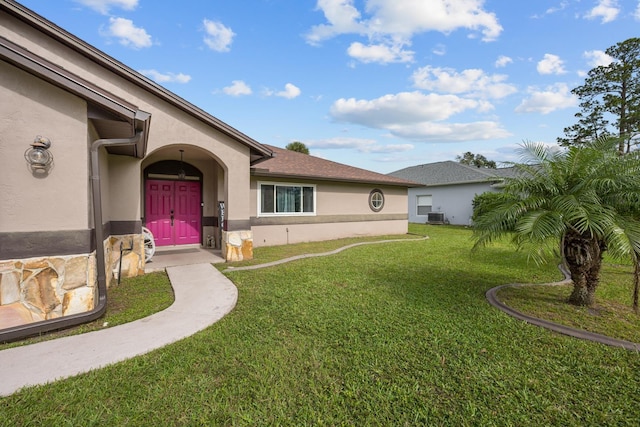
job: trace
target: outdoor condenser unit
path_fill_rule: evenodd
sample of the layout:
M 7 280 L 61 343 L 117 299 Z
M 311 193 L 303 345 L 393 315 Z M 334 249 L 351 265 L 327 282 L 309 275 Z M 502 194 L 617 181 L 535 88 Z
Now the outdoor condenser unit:
M 441 212 L 429 212 L 431 213 L 427 213 L 427 223 L 432 224 L 444 224 L 445 222 L 445 214 Z

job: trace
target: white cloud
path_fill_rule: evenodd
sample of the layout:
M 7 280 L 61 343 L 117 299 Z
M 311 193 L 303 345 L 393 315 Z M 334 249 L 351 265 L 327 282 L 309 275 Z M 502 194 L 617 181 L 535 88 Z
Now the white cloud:
M 404 126 L 390 127 L 389 130 L 393 135 L 403 138 L 420 141 L 443 142 L 455 142 L 485 140 L 504 138 L 511 136 L 509 132 L 502 128 L 498 123 L 490 121 L 477 121 L 479 122 L 461 123 L 448 123 L 426 122 Z
M 75 1 L 97 11 L 102 14 L 108 14 L 110 9 L 114 7 L 120 8 L 126 10 L 134 10 L 138 4 L 138 0 L 77 0 Z
M 287 83 L 284 90 L 280 91 L 276 91 L 268 88 L 263 89 L 263 96 L 276 96 L 288 99 L 292 99 L 297 97 L 301 94 L 301 90 L 297 87 L 291 83 Z
M 537 71 L 541 74 L 553 74 L 557 75 L 566 73 L 566 70 L 564 68 L 564 63 L 559 56 L 551 54 L 545 54 L 543 59 L 538 62 L 537 67 Z
M 555 7 L 551 7 L 547 9 L 545 13 L 548 14 L 552 14 L 563 10 L 567 8 L 569 4 L 569 2 L 567 1 L 562 1 L 559 6 Z
M 292 99 L 297 97 L 301 94 L 301 90 L 297 87 L 291 83 L 287 83 L 284 90 L 278 92 L 274 95 L 288 99 Z
M 425 94 L 417 92 L 405 92 L 387 95 L 373 100 L 339 99 L 332 106 L 330 111 L 332 116 L 337 120 L 360 124 L 369 127 L 382 128 L 399 123 L 411 123 L 434 120 L 438 121 L 447 119 L 451 116 L 465 111 L 479 108 L 482 104 L 476 100 L 466 99 L 453 95 L 442 95 L 433 93 Z
M 107 34 L 109 36 L 117 37 L 122 45 L 129 47 L 138 48 L 150 47 L 152 44 L 151 36 L 141 27 L 136 27 L 131 20 L 117 17 L 110 17 L 110 23 Z
M 223 92 L 228 95 L 233 96 L 237 96 L 248 95 L 252 94 L 252 90 L 244 81 L 240 80 L 232 80 L 232 85 L 227 87 L 223 88 Z
M 467 69 L 459 73 L 452 69 L 427 66 L 418 69 L 413 73 L 412 77 L 415 87 L 422 89 L 444 93 L 465 94 L 472 96 L 478 96 L 496 99 L 505 97 L 517 91 L 516 86 L 505 83 L 507 76 L 498 74 L 492 75 L 488 75 L 479 69 Z
M 458 141 L 481 138 L 483 139 L 500 138 L 509 134 L 497 124 L 492 122 L 482 122 L 455 124 L 442 122 L 455 115 L 470 110 L 481 112 L 488 110 L 488 106 L 486 102 L 459 97 L 455 95 L 425 94 L 418 92 L 404 92 L 385 96 L 371 100 L 339 99 L 331 107 L 330 114 L 337 121 L 347 122 L 378 129 L 385 129 L 395 136 L 423 141 L 440 140 L 454 140 Z
M 499 56 L 495 63 L 495 67 L 498 68 L 502 68 L 513 62 L 512 58 L 509 57 L 504 55 L 500 55 L 502 56 Z
M 191 80 L 191 76 L 181 73 L 162 73 L 154 69 L 149 69 L 147 70 L 140 70 L 140 73 L 146 76 L 159 83 L 173 82 L 180 83 L 187 83 Z
M 540 91 L 534 88 L 529 89 L 530 96 L 525 99 L 516 107 L 515 112 L 520 113 L 534 113 L 547 114 L 560 109 L 569 108 L 574 107 L 578 105 L 578 99 L 570 91 L 567 85 L 563 83 L 559 83 Z
M 363 9 L 368 15 L 364 17 L 354 4 L 354 0 L 318 0 L 317 9 L 323 12 L 327 23 L 313 26 L 305 37 L 308 43 L 318 45 L 323 41 L 342 34 L 354 34 L 368 38 L 370 51 L 366 51 L 364 43 L 352 44 L 349 52 L 355 59 L 363 59 L 369 62 L 383 62 L 379 60 L 372 61 L 372 58 L 390 58 L 392 62 L 405 62 L 398 59 L 405 58 L 411 52 L 403 50 L 405 46 L 409 46 L 414 35 L 430 31 L 436 31 L 447 34 L 459 29 L 466 29 L 475 34 L 480 33 L 484 41 L 495 41 L 503 30 L 494 13 L 483 10 L 483 0 L 433 0 L 428 3 L 412 0 L 366 0 Z M 380 46 L 387 46 L 386 56 L 381 54 Z M 389 52 L 403 52 L 403 55 L 389 55 Z
M 640 21 L 640 2 L 639 2 L 633 15 L 635 20 Z
M 446 46 L 442 44 L 438 44 L 432 49 L 432 53 L 436 55 L 441 56 L 445 55 L 447 53 Z
M 410 151 L 415 147 L 411 144 L 397 144 L 381 145 L 376 140 L 360 138 L 339 137 L 313 141 L 309 141 L 306 143 L 310 148 L 319 149 L 354 149 L 363 153 L 393 153 Z
M 585 18 L 590 19 L 601 19 L 601 23 L 608 23 L 614 21 L 617 17 L 620 12 L 619 4 L 617 0 L 599 0 L 597 5 L 587 13 L 585 14 Z
M 607 54 L 603 51 L 597 50 L 591 51 L 585 51 L 583 55 L 588 61 L 588 65 L 593 68 L 599 66 L 607 66 L 611 64 L 615 59 Z
M 346 52 L 353 58 L 365 63 L 377 62 L 380 63 L 396 63 L 411 62 L 413 59 L 414 51 L 403 50 L 402 45 L 398 45 L 394 46 L 382 44 L 370 45 L 366 46 L 359 42 L 353 42 Z
M 361 33 L 365 32 L 365 26 L 357 21 L 360 19 L 360 13 L 353 5 L 353 0 L 318 0 L 316 10 L 321 10 L 329 24 L 324 24 L 313 26 L 306 38 L 309 44 L 316 45 L 322 41 L 333 37 L 340 34 L 351 33 Z
M 230 46 L 233 40 L 233 38 L 236 34 L 228 27 L 219 22 L 211 21 L 204 18 L 203 22 L 206 34 L 207 34 L 204 39 L 205 44 L 211 49 L 218 52 L 226 52 L 230 50 Z

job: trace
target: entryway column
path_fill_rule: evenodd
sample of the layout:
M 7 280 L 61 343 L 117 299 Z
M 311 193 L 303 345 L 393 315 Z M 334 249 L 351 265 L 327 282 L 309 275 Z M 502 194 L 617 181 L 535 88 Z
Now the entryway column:
M 222 230 L 222 254 L 227 262 L 233 262 L 253 259 L 253 232 L 250 230 L 244 230 L 226 231 Z

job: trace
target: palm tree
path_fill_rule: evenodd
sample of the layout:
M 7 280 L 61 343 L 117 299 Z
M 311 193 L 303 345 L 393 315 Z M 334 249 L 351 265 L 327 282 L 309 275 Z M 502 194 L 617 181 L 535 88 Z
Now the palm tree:
M 573 146 L 564 151 L 554 151 L 543 145 L 528 142 L 521 145 L 523 163 L 515 164 L 517 176 L 506 181 L 503 197 L 495 198 L 474 223 L 475 247 L 485 245 L 508 234 L 518 247 L 528 247 L 530 255 L 538 262 L 547 260 L 553 249 L 560 248 L 563 261 L 572 276 L 573 290 L 567 302 L 578 305 L 593 305 L 604 251 L 608 251 L 614 257 L 630 257 L 635 261 L 640 253 L 640 223 L 637 219 L 640 211 L 640 157 L 637 152 L 621 155 L 617 151 L 617 138 L 602 138 L 581 146 Z

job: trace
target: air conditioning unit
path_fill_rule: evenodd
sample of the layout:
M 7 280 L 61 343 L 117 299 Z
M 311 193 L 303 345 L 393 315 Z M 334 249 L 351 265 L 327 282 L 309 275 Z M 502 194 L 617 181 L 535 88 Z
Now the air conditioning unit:
M 445 214 L 441 212 L 429 212 L 431 213 L 427 213 L 427 223 L 432 224 L 444 224 L 445 222 Z

